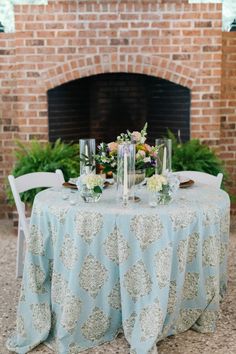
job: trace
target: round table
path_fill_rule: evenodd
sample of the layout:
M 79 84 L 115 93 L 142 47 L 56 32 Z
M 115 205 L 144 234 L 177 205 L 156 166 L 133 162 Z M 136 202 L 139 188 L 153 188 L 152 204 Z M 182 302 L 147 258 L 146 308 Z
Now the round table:
M 170 205 L 152 208 L 148 205 L 147 194 L 144 188 L 138 190 L 141 199 L 140 203 L 134 203 L 125 208 L 116 199 L 115 186 L 107 188 L 98 203 L 85 203 L 81 200 L 77 191 L 70 193 L 69 198 L 65 200 L 65 189 L 48 189 L 38 194 L 35 199 L 31 217 L 30 238 L 27 242 L 27 248 L 22 288 L 17 317 L 17 336 L 12 336 L 8 341 L 8 349 L 24 353 L 45 340 L 59 354 L 74 354 L 114 339 L 121 329 L 130 345 L 130 354 L 147 354 L 156 352 L 156 342 L 165 337 L 192 328 L 201 332 L 213 332 L 219 309 L 219 300 L 226 288 L 227 277 L 226 272 L 230 204 L 228 195 L 222 190 L 195 183 L 191 188 L 179 190 L 175 199 Z

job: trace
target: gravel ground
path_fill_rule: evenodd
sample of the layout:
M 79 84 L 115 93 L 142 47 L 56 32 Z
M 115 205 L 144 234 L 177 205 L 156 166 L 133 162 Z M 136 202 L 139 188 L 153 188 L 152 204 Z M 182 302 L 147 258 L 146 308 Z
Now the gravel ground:
M 228 290 L 221 307 L 220 319 L 219 319 L 216 332 L 213 334 L 202 334 L 189 330 L 184 333 L 168 338 L 158 343 L 158 354 L 236 354 L 236 256 L 236 224 L 234 224 L 230 239 L 229 268 L 229 277 Z M 0 354 L 7 354 L 11 353 L 5 347 L 5 341 L 15 326 L 16 306 L 19 294 L 20 280 L 15 279 L 16 236 L 13 233 L 11 222 L 1 220 L 0 223 Z M 111 343 L 103 345 L 98 348 L 86 351 L 86 354 L 129 354 L 128 346 L 126 341 L 123 337 L 119 337 Z M 35 349 L 30 353 L 52 354 L 51 350 L 41 345 Z

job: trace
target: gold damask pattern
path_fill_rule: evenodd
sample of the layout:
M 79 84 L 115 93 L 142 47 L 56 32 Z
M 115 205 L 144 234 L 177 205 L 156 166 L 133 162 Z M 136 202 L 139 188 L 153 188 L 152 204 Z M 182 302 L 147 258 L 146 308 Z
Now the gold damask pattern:
M 102 310 L 97 307 L 95 307 L 92 312 L 92 313 L 88 318 L 86 322 L 82 325 L 81 329 L 83 336 L 87 339 L 91 341 L 95 341 L 100 339 L 106 332 L 110 326 L 111 320 L 111 318 L 105 314 Z
M 203 243 L 203 265 L 206 266 L 216 266 L 218 262 L 219 256 L 219 245 L 220 247 L 219 239 L 217 235 L 213 235 L 215 236 L 209 236 Z
M 35 205 L 32 211 L 32 213 L 35 217 L 39 217 L 42 216 L 43 210 L 41 204 L 40 205 L 39 203 Z
M 82 350 L 86 350 L 85 349 L 78 345 L 74 343 L 71 343 L 69 346 L 69 350 L 68 354 L 79 354 Z
M 32 292 L 39 293 L 37 294 L 42 294 L 46 293 L 46 289 L 45 288 L 44 283 L 46 279 L 46 275 L 42 269 L 38 265 L 30 264 L 27 270 L 28 276 L 29 286 Z
M 124 277 L 124 285 L 130 296 L 133 300 L 134 301 L 136 301 L 141 297 L 151 292 L 152 288 L 152 282 L 150 276 L 147 271 L 143 262 L 140 260 L 128 270 Z
M 49 236 L 53 246 L 55 246 L 57 238 L 57 234 L 58 234 L 56 226 L 54 225 L 50 222 L 48 222 L 48 226 Z
M 52 277 L 52 282 L 51 293 L 52 301 L 58 304 L 62 304 L 64 300 L 64 296 L 65 296 L 68 285 L 68 282 L 63 278 L 62 274 L 53 272 Z
M 87 291 L 92 298 L 95 298 L 108 278 L 108 272 L 106 268 L 92 255 L 88 255 L 90 256 L 87 256 L 82 266 L 79 276 L 79 282 L 81 287 Z
M 209 333 L 214 332 L 215 328 L 216 321 L 218 317 L 218 311 L 214 310 L 210 310 L 206 309 L 201 315 L 198 319 L 193 328 L 197 329 L 200 332 L 205 333 Z
M 77 235 L 81 236 L 86 243 L 91 244 L 94 238 L 98 232 L 102 229 L 103 223 L 103 219 L 102 214 L 94 212 L 90 212 L 86 211 L 87 212 L 80 212 L 76 213 L 75 218 L 75 228 Z
M 159 287 L 161 288 L 166 287 L 169 283 L 170 276 L 171 270 L 171 263 L 172 257 L 171 259 L 172 252 L 172 248 L 173 247 L 169 246 L 164 249 L 160 251 L 155 255 L 154 264 L 158 281 Z
M 180 240 L 178 245 L 177 252 L 178 266 L 179 272 L 183 272 L 185 269 L 186 265 L 187 253 L 187 249 L 188 243 L 187 239 L 183 240 Z
M 78 249 L 75 245 L 75 240 L 70 237 L 69 235 L 65 235 L 63 243 L 60 254 L 60 258 L 65 267 L 69 269 L 72 269 L 77 261 L 79 257 L 79 253 Z
M 194 309 L 188 308 L 190 309 L 181 309 L 180 312 L 179 316 L 176 323 L 175 328 L 176 328 L 175 333 L 186 331 L 187 329 L 191 328 L 193 324 L 194 324 L 199 317 L 201 315 L 202 311 L 201 309 Z
M 168 306 L 167 311 L 170 315 L 171 314 L 174 312 L 177 300 L 177 294 L 176 285 L 176 281 L 171 281 L 170 284 L 169 295 L 168 302 Z
M 39 332 L 48 332 L 50 329 L 51 322 L 51 318 L 50 305 L 47 303 L 40 303 L 36 304 L 31 304 L 32 317 L 33 323 L 33 327 Z
M 218 298 L 219 294 L 219 279 L 215 276 L 208 276 L 205 281 L 206 297 L 207 302 L 210 303 L 215 296 L 217 295 Z
M 35 255 L 39 255 L 43 256 L 45 253 L 43 241 L 43 235 L 38 226 L 34 224 L 32 224 L 30 230 L 30 237 L 28 241 L 27 239 L 28 251 Z
M 66 217 L 69 210 L 69 206 L 64 208 L 63 208 L 59 205 L 60 206 L 53 205 L 49 207 L 49 211 L 57 220 L 60 224 L 64 224 L 65 220 Z
M 222 242 L 220 244 L 220 264 L 222 264 L 224 262 L 226 254 L 227 254 L 228 250 L 228 243 Z
M 187 262 L 190 263 L 196 258 L 198 246 L 199 240 L 199 234 L 195 232 L 196 233 L 191 234 L 188 238 L 188 247 Z
M 128 243 L 122 235 L 116 225 L 114 229 L 112 232 L 107 238 L 104 242 L 104 252 L 108 257 L 111 260 L 117 264 L 120 264 L 124 262 L 128 257 L 130 253 L 130 248 Z
M 142 309 L 139 319 L 141 327 L 141 341 L 144 341 L 149 340 L 152 338 L 157 338 L 161 330 L 163 323 L 163 316 L 158 299 L 156 299 L 154 303 Z
M 184 299 L 191 300 L 198 296 L 199 280 L 199 273 L 193 272 L 187 272 L 185 275 L 183 291 L 183 295 Z
M 130 343 L 131 339 L 131 338 L 135 322 L 137 318 L 137 314 L 134 312 L 133 312 L 128 319 L 126 319 L 123 323 L 123 327 L 125 335 L 125 336 Z
M 196 212 L 190 209 L 182 209 L 181 212 L 178 208 L 178 210 L 174 211 L 170 214 L 170 218 L 172 223 L 172 226 L 175 231 L 178 231 L 187 227 L 197 220 L 197 216 Z
M 121 301 L 120 286 L 120 282 L 117 282 L 112 290 L 108 296 L 108 302 L 112 308 L 119 310 L 121 310 Z
M 219 223 L 221 212 L 221 210 L 217 208 L 212 208 L 211 205 L 207 207 L 209 208 L 205 208 L 205 210 L 203 212 L 203 223 L 205 227 L 206 227 L 210 226 L 213 222 L 215 223 Z
M 63 303 L 62 309 L 61 324 L 67 332 L 72 333 L 79 319 L 81 310 L 82 303 L 80 299 L 69 293 L 67 293 Z
M 160 219 L 158 215 L 153 216 L 145 215 L 137 215 L 131 220 L 130 229 L 133 233 L 134 231 L 135 236 L 139 242 L 140 244 L 141 249 L 144 250 L 149 247 L 150 244 L 160 239 L 162 235 L 163 227 L 163 226 Z
M 227 237 L 229 233 L 230 221 L 230 212 L 228 209 L 227 212 L 222 214 L 220 218 L 220 233 L 224 235 L 227 235 Z

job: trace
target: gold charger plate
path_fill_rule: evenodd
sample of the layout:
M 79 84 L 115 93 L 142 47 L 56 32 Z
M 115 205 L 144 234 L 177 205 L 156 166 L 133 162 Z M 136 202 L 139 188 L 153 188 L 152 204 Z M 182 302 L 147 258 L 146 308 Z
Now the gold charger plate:
M 193 185 L 194 183 L 194 181 L 190 179 L 191 180 L 189 180 L 185 182 L 180 183 L 179 187 L 182 188 L 187 188 Z
M 74 184 L 68 182 L 64 182 L 62 185 L 67 188 L 76 189 L 77 189 L 77 186 Z

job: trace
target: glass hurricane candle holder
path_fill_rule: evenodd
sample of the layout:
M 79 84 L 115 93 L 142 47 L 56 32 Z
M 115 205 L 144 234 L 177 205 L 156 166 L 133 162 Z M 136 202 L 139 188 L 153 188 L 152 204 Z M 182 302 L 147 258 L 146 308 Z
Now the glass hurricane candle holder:
M 158 148 L 156 165 L 156 169 L 155 173 L 158 174 L 162 174 L 164 175 L 172 170 L 172 141 L 171 139 L 163 138 L 159 138 L 155 140 L 155 144 Z
M 97 172 L 95 170 L 96 165 L 95 162 L 96 144 L 95 139 L 81 139 L 79 140 L 80 148 L 80 175 L 88 174 Z
M 118 199 L 122 201 L 125 207 L 128 203 L 128 202 L 134 200 L 135 172 L 135 156 L 136 152 L 135 148 L 135 144 L 131 143 L 123 143 L 118 145 L 117 166 L 117 189 Z

